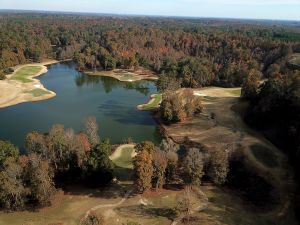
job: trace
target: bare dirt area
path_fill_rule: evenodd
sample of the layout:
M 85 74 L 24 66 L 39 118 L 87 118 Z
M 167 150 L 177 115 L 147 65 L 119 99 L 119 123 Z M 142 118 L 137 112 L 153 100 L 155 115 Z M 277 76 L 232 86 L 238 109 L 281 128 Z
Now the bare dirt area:
M 142 80 L 157 80 L 158 78 L 156 74 L 155 74 L 151 71 L 144 68 L 139 68 L 134 70 L 126 69 L 116 69 L 108 71 L 85 71 L 86 74 L 94 76 L 103 76 L 112 77 L 120 81 L 127 82 L 132 82 Z
M 42 63 L 35 63 L 31 64 L 19 65 L 13 68 L 15 72 L 7 76 L 7 80 L 0 81 L 0 108 L 8 107 L 9 106 L 14 105 L 25 102 L 36 101 L 48 99 L 57 95 L 55 93 L 45 88 L 38 79 L 35 78 L 47 72 L 47 68 L 46 65 L 57 63 L 59 61 L 53 60 L 49 60 Z M 22 80 L 15 79 L 14 76 L 23 69 L 29 68 L 27 67 L 41 67 L 37 72 L 25 77 L 31 82 L 22 82 Z
M 204 146 L 209 151 L 213 149 L 217 149 L 221 151 L 235 152 L 243 156 L 243 162 L 249 170 L 254 171 L 261 177 L 274 187 L 279 203 L 266 214 L 257 213 L 258 216 L 276 220 L 279 224 L 297 224 L 293 218 L 286 223 L 287 218 L 294 217 L 292 210 L 290 207 L 293 196 L 292 192 L 294 188 L 293 172 L 289 166 L 287 158 L 284 154 L 258 132 L 248 127 L 244 122 L 241 116 L 248 103 L 242 101 L 239 97 L 240 89 L 228 89 L 224 88 L 210 87 L 211 88 L 195 89 L 194 94 L 202 99 L 204 109 L 201 114 L 193 118 L 180 123 L 169 125 L 161 125 L 164 135 L 171 138 L 178 143 L 182 143 L 187 140 L 194 144 Z M 247 176 L 242 179 L 248 179 Z

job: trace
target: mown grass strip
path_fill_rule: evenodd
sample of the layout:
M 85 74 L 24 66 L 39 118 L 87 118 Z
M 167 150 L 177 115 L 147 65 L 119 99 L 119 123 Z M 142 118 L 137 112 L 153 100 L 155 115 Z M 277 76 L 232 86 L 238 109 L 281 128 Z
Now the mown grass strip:
M 160 104 L 162 101 L 162 94 L 156 94 L 151 96 L 151 100 L 147 103 L 139 106 L 139 109 L 144 110 L 150 110 L 158 108 Z
M 39 66 L 27 66 L 20 69 L 13 75 L 11 79 L 19 81 L 23 83 L 28 83 L 32 82 L 32 80 L 28 78 L 38 73 L 42 68 Z

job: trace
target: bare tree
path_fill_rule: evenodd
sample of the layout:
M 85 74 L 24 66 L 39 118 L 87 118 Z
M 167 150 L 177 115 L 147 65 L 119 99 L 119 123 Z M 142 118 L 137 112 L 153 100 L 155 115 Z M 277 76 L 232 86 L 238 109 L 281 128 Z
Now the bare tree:
M 158 188 L 162 188 L 165 182 L 165 174 L 168 163 L 166 155 L 166 153 L 160 150 L 156 150 L 153 155 L 153 166 L 154 168 L 153 183 L 154 184 L 156 191 Z
M 99 144 L 100 140 L 98 133 L 99 128 L 95 117 L 90 116 L 90 117 L 85 118 L 84 123 L 85 132 L 87 135 L 91 144 L 94 145 L 95 145 Z
M 187 220 L 187 224 L 189 224 L 189 217 L 194 207 L 194 203 L 192 195 L 192 187 L 191 185 L 187 185 L 187 187 L 186 185 L 182 194 L 181 194 L 177 200 L 177 206 L 176 208 L 179 212 L 182 218 L 186 218 Z

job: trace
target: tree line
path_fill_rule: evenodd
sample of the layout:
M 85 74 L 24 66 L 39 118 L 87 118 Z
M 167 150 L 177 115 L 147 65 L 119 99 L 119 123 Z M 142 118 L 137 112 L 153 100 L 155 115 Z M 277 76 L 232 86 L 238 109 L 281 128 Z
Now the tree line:
M 57 187 L 78 182 L 83 183 L 91 187 L 97 187 L 109 183 L 113 177 L 113 171 L 114 165 L 109 158 L 111 151 L 111 146 L 108 140 L 100 140 L 98 133 L 98 126 L 94 117 L 90 117 L 84 120 L 84 131 L 77 134 L 71 129 L 65 129 L 63 125 L 54 125 L 47 134 L 42 134 L 35 132 L 29 133 L 26 138 L 26 154 L 20 154 L 19 150 L 13 145 L 6 141 L 0 141 L 0 206 L 7 210 L 19 210 L 30 206 L 37 207 L 45 206 L 49 205 Z
M 273 73 L 271 77 L 262 83 L 260 80 L 260 74 L 254 73 L 250 73 L 248 79 L 245 80 L 242 89 L 242 96 L 250 102 L 249 106 L 245 112 L 245 120 L 251 125 L 259 129 L 274 143 L 286 152 L 288 153 L 292 162 L 296 169 L 297 174 L 300 175 L 300 168 L 298 163 L 300 159 L 299 151 L 300 153 L 300 72 L 296 70 L 294 71 L 290 70 L 287 74 Z
M 101 140 L 98 135 L 98 126 L 94 117 L 88 117 L 84 122 L 84 131 L 76 133 L 71 129 L 65 129 L 63 125 L 53 125 L 49 132 L 44 134 L 33 132 L 29 133 L 26 138 L 26 154 L 21 154 L 16 146 L 7 141 L 0 141 L 0 208 L 11 211 L 25 209 L 29 207 L 42 207 L 50 205 L 57 188 L 62 188 L 67 185 L 80 183 L 89 187 L 100 187 L 110 183 L 114 177 L 114 164 L 109 157 L 111 153 L 112 147 L 107 139 Z M 143 192 L 163 188 L 164 185 L 173 183 L 200 186 L 203 175 L 209 177 L 215 184 L 222 184 L 226 181 L 229 170 L 229 162 L 230 154 L 225 151 L 208 151 L 203 147 L 192 148 L 185 145 L 181 146 L 169 139 L 165 139 L 158 147 L 149 141 L 138 143 L 135 148 L 137 154 L 134 158 L 134 180 L 137 192 Z
M 156 190 L 163 187 L 164 185 L 169 184 L 185 185 L 199 187 L 201 183 L 203 176 L 205 176 L 218 185 L 224 184 L 227 180 L 227 176 L 229 172 L 229 161 L 231 156 L 229 152 L 213 150 L 209 151 L 202 146 L 195 147 L 191 147 L 187 145 L 178 145 L 170 139 L 164 139 L 159 147 L 157 147 L 151 142 L 147 141 L 137 144 L 135 148 L 137 154 L 134 159 L 134 172 L 135 176 L 134 179 L 138 191 L 142 193 L 151 190 Z
M 286 64 L 287 58 L 294 52 L 300 52 L 300 38 L 299 31 L 295 28 L 286 28 L 263 25 L 256 25 L 248 23 L 237 23 L 233 21 L 221 21 L 194 19 L 185 19 L 114 17 L 80 16 L 76 15 L 12 14 L 2 16 L 0 23 L 0 69 L 2 73 L 10 67 L 27 62 L 37 62 L 47 58 L 63 59 L 72 58 L 77 62 L 79 70 L 110 70 L 116 68 L 135 68 L 141 66 L 151 69 L 161 75 L 161 79 L 176 79 L 181 87 L 199 87 L 214 84 L 226 86 L 240 86 L 251 70 L 262 73 L 266 78 L 274 70 L 284 73 L 287 69 Z

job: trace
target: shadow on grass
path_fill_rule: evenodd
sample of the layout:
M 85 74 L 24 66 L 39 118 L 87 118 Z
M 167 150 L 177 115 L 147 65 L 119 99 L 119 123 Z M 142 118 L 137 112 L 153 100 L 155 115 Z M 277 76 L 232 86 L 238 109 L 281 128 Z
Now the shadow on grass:
M 266 166 L 271 168 L 275 168 L 279 166 L 279 163 L 276 156 L 272 151 L 272 149 L 270 149 L 262 145 L 255 144 L 250 146 L 251 151 L 257 160 Z
M 160 217 L 164 217 L 170 220 L 172 220 L 176 219 L 177 215 L 175 209 L 169 208 L 160 208 L 148 206 L 138 205 L 140 206 L 129 206 L 119 207 L 115 210 L 123 214 L 132 216 L 134 214 L 137 216 L 148 217 L 146 218 Z
M 120 167 L 116 166 L 114 169 L 114 175 L 117 179 L 119 181 L 132 181 L 133 179 L 133 171 L 132 169 Z
M 98 188 L 87 188 L 86 186 L 79 184 L 75 185 L 71 185 L 63 188 L 64 192 L 68 194 L 74 195 L 78 195 L 101 198 L 104 199 L 116 199 L 125 197 L 128 192 L 132 189 L 133 189 L 133 185 L 131 184 L 117 184 L 114 183 Z M 128 196 L 131 197 L 135 196 L 133 192 L 132 194 Z

